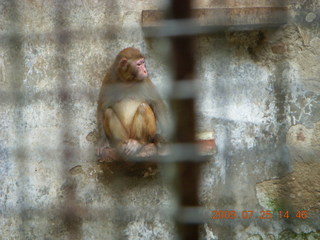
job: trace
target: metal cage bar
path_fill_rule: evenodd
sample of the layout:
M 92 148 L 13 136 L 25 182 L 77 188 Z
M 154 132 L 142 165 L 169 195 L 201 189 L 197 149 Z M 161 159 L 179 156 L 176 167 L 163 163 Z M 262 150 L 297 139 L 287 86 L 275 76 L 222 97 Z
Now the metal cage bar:
M 179 207 L 178 212 L 184 211 L 187 207 L 199 207 L 198 190 L 200 168 L 199 163 L 195 161 L 191 161 L 186 156 L 185 161 L 177 162 L 177 170 L 176 183 Z M 174 77 L 176 82 L 185 81 L 190 82 L 189 86 L 194 87 L 193 81 L 194 75 L 194 67 L 195 61 L 194 54 L 193 41 L 191 36 L 176 36 L 171 38 L 172 48 L 173 52 L 172 55 L 174 66 Z M 181 143 L 195 143 L 195 130 L 196 124 L 194 108 L 195 103 L 194 98 L 192 96 L 184 98 L 172 100 L 173 109 L 176 113 L 177 118 L 175 128 L 174 141 Z M 191 8 L 192 0 L 172 0 L 170 6 L 169 12 L 170 16 L 173 20 L 188 20 L 191 16 Z M 193 223 L 177 220 L 177 226 L 180 238 L 185 240 L 192 239 L 199 239 L 199 223 Z M 197 148 L 192 148 L 195 153 Z

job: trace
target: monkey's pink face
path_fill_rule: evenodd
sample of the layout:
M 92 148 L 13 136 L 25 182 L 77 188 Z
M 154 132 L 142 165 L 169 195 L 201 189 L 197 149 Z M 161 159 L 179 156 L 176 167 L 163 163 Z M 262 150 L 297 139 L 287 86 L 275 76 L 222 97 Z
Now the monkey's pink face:
M 147 69 L 146 68 L 145 61 L 143 58 L 136 61 L 136 63 L 137 75 L 138 79 L 142 80 L 146 78 L 148 75 Z

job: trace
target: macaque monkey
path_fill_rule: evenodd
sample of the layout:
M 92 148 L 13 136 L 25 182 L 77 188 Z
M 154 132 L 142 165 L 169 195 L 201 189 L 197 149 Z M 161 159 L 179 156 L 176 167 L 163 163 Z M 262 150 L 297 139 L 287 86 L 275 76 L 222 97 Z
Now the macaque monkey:
M 152 144 L 158 146 L 163 139 L 160 134 L 167 125 L 167 110 L 165 105 L 150 78 L 149 80 L 144 57 L 138 49 L 132 48 L 125 48 L 117 56 L 112 66 L 103 81 L 101 88 L 98 102 L 97 115 L 98 131 L 99 135 L 98 144 L 98 156 L 107 157 L 110 162 L 114 156 L 103 156 L 103 152 L 110 148 L 116 148 L 119 154 L 125 157 L 134 155 L 140 151 L 145 145 Z

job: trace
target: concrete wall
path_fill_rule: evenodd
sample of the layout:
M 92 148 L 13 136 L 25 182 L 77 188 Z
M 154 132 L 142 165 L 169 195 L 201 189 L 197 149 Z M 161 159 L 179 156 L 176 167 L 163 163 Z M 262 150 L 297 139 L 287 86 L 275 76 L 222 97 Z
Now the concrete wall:
M 143 9 L 158 9 L 158 1 L 116 1 L 88 0 L 50 1 L 32 0 L 2 1 L 0 3 L 0 82 L 1 86 L 0 119 L 0 226 L 3 239 L 104 239 L 171 239 L 175 236 L 173 224 L 162 213 L 161 209 L 169 210 L 173 203 L 173 194 L 160 176 L 148 178 L 127 177 L 111 178 L 111 172 L 97 164 L 95 155 L 96 103 L 101 80 L 117 52 L 128 46 L 140 48 L 146 55 L 151 78 L 164 95 L 170 86 L 170 74 L 163 57 L 169 49 L 165 41 L 145 40 L 140 25 L 140 14 Z M 261 210 L 274 212 L 272 219 L 238 219 L 210 220 L 202 229 L 202 235 L 207 239 L 319 239 L 320 181 L 319 177 L 320 165 L 320 70 L 319 1 L 302 1 L 293 5 L 298 23 L 267 31 L 235 32 L 198 37 L 196 42 L 199 89 L 198 106 L 199 131 L 214 131 L 217 145 L 217 149 L 210 162 L 204 165 L 201 189 L 201 199 L 209 214 L 215 210 L 255 211 L 254 217 L 259 216 Z M 293 216 L 299 211 L 305 210 L 310 216 L 306 219 L 281 219 L 278 212 L 286 210 Z M 73 34 L 57 37 L 57 29 L 72 30 Z M 210 7 L 210 1 L 197 1 L 196 7 Z M 22 41 L 9 34 L 14 30 L 21 34 Z M 233 4 L 245 5 L 247 1 L 238 1 Z M 72 204 L 73 209 L 65 214 Z M 272 1 L 264 1 L 265 6 Z M 69 96 L 64 90 L 71 91 Z

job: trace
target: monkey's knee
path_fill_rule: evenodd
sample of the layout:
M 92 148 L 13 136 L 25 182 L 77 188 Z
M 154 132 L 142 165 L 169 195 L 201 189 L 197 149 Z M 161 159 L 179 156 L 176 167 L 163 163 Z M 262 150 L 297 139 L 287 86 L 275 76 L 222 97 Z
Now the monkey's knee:
M 149 105 L 145 103 L 141 103 L 138 108 L 137 110 L 137 114 L 140 116 L 141 116 L 146 120 L 152 121 L 154 120 L 155 122 L 155 117 L 154 113 L 152 109 Z
M 145 103 L 141 103 L 138 108 L 137 111 L 138 114 L 141 115 L 145 115 L 148 110 L 149 112 L 149 109 L 152 111 L 149 105 Z
M 144 123 L 145 124 L 151 125 L 155 124 L 156 120 L 154 113 L 152 109 L 149 105 L 145 103 L 141 103 L 138 108 L 137 111 L 137 115 L 140 116 L 140 117 Z

